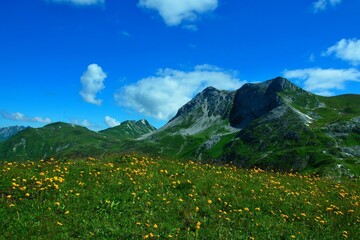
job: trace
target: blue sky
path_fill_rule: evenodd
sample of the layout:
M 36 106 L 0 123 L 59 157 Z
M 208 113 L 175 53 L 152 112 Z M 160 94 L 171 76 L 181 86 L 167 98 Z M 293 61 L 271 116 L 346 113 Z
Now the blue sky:
M 118 0 L 12 0 L 0 2 L 0 127 L 19 125 L 39 127 L 52 122 L 62 121 L 85 126 L 93 130 L 99 130 L 116 125 L 125 120 L 137 120 L 145 118 L 156 127 L 161 127 L 174 115 L 179 108 L 205 87 L 210 85 L 222 89 L 234 90 L 247 82 L 260 82 L 282 75 L 310 92 L 323 95 L 333 95 L 349 93 L 360 94 L 360 0 L 297 0 L 293 1 L 275 0 L 143 0 L 124 1 Z

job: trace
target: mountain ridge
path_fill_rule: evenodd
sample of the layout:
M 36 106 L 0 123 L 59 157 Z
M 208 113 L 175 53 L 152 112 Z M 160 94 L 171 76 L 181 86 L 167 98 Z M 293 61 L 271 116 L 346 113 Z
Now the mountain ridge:
M 261 83 L 248 83 L 234 91 L 219 90 L 213 87 L 206 88 L 178 110 L 177 114 L 162 127 L 155 130 L 146 120 L 134 121 L 125 121 L 118 126 L 101 131 L 96 134 L 87 132 L 84 136 L 88 136 L 88 142 L 76 137 L 79 146 L 70 151 L 68 155 L 84 150 L 86 154 L 98 154 L 135 151 L 146 154 L 159 155 L 171 158 L 204 161 L 231 162 L 246 169 L 256 166 L 271 170 L 287 171 L 291 169 L 298 171 L 313 171 L 323 174 L 334 174 L 351 176 L 360 174 L 360 121 L 360 105 L 355 103 L 360 102 L 360 95 L 353 94 L 330 97 L 324 97 L 313 94 L 302 89 L 285 78 L 278 77 Z M 15 136 L 0 145 L 0 160 L 7 148 L 13 148 L 17 142 L 9 143 Z M 142 125 L 134 135 L 129 129 L 136 129 L 138 123 Z
M 12 126 L 0 128 L 0 142 L 3 141 L 4 141 L 17 133 L 27 128 L 28 127 L 22 126 L 15 125 L 17 126 Z

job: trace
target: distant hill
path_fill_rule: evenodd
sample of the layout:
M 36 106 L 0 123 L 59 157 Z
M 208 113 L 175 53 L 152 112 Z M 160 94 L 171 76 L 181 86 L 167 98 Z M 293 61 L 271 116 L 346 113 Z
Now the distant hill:
M 142 135 L 150 133 L 156 130 L 156 128 L 149 124 L 147 120 L 141 119 L 143 120 L 136 121 L 130 120 L 122 122 L 120 125 L 101 131 L 100 132 L 100 133 L 120 139 L 127 139 L 136 138 L 142 136 Z
M 59 122 L 50 124 L 40 128 L 28 128 L 4 142 L 0 146 L 0 159 L 5 160 L 34 160 L 45 159 L 51 157 L 77 157 L 98 155 L 110 152 L 118 152 L 122 144 L 121 140 L 133 138 L 149 132 L 154 128 L 146 121 L 142 120 L 138 122 L 132 121 L 128 121 L 116 127 L 108 129 L 98 133 L 81 126 Z M 131 128 L 131 132 L 130 130 L 124 128 Z
M 9 127 L 0 128 L 0 142 L 5 140 L 9 138 L 19 132 L 27 128 L 23 126 L 11 126 Z
M 265 169 L 283 171 L 290 170 L 316 172 L 322 174 L 354 176 L 360 174 L 360 95 L 346 95 L 331 97 L 317 96 L 302 89 L 284 78 L 279 77 L 260 83 L 244 85 L 236 91 L 224 91 L 208 87 L 179 109 L 176 115 L 165 126 L 156 130 L 145 120 L 124 122 L 118 126 L 97 133 L 81 127 L 62 123 L 51 124 L 39 129 L 27 129 L 0 144 L 0 159 L 37 159 L 52 156 L 95 155 L 119 152 L 137 152 L 175 159 L 190 159 L 201 161 L 231 162 L 246 169 L 257 166 Z

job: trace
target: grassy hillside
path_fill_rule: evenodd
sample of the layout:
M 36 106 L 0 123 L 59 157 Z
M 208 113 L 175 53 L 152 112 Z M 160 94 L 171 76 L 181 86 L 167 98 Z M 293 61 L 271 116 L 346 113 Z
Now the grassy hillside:
M 152 238 L 165 239 L 344 239 L 360 239 L 360 217 L 358 180 L 320 178 L 314 176 L 292 173 L 284 174 L 264 171 L 260 169 L 243 170 L 230 166 L 219 166 L 195 163 L 191 161 L 183 162 L 130 155 L 114 155 L 97 159 L 91 158 L 63 161 L 53 160 L 34 162 L 5 162 L 0 165 L 0 215 L 2 219 L 0 226 L 1 235 L 5 239 L 144 239 Z
M 44 159 L 52 157 L 63 158 L 69 156 L 74 157 L 100 155 L 110 151 L 116 151 L 117 147 L 120 143 L 119 139 L 103 135 L 99 133 L 91 131 L 87 128 L 70 124 L 58 122 L 47 125 L 45 127 L 37 129 L 33 128 L 26 129 L 0 145 L 0 160 L 13 160 L 22 161 L 38 159 Z
M 107 136 L 113 137 L 119 139 L 129 139 L 136 138 L 149 133 L 156 130 L 153 126 L 152 126 L 145 120 L 140 120 L 138 121 L 125 121 L 120 124 L 120 125 L 100 131 L 100 133 L 101 133 Z

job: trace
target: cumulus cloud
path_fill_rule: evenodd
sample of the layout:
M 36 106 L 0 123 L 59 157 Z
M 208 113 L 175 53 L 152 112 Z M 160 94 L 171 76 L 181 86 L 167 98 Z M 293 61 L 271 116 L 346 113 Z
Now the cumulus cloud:
M 306 90 L 314 92 L 320 95 L 333 95 L 333 92 L 330 90 L 341 90 L 345 88 L 345 82 L 350 81 L 360 82 L 360 72 L 356 69 L 352 68 L 348 69 L 333 69 L 311 68 L 306 69 L 288 70 L 284 70 L 284 77 L 291 79 L 299 79 L 304 80 L 304 85 Z
M 239 80 L 236 76 L 236 72 L 228 72 L 214 66 L 208 65 L 200 65 L 195 67 L 193 71 L 187 72 L 168 68 L 158 70 L 155 76 L 151 76 L 140 80 L 134 84 L 126 86 L 121 89 L 114 95 L 115 99 L 119 105 L 135 109 L 139 113 L 159 119 L 166 120 L 175 115 L 178 109 L 186 103 L 191 100 L 194 95 L 208 86 L 212 86 L 219 89 L 233 90 L 238 88 L 246 82 Z
M 342 39 L 334 45 L 328 48 L 326 52 L 322 55 L 326 55 L 325 56 L 334 54 L 337 57 L 343 60 L 348 61 L 353 65 L 355 65 L 355 66 L 360 64 L 360 40 L 353 38 L 355 39 Z
M 89 127 L 93 127 L 94 126 L 91 122 L 86 119 L 83 120 L 73 119 L 71 121 L 72 124 L 81 126 L 89 128 Z
M 120 122 L 113 118 L 109 116 L 105 116 L 105 123 L 106 123 L 108 127 L 114 127 L 120 125 Z
M 140 0 L 138 4 L 139 7 L 150 9 L 158 11 L 159 14 L 163 19 L 167 26 L 175 26 L 180 24 L 184 21 L 192 22 L 197 20 L 199 15 L 202 14 L 213 11 L 217 8 L 218 4 L 218 0 L 158 0 Z
M 46 124 L 48 124 L 52 122 L 50 118 L 36 117 L 30 117 L 25 115 L 25 114 L 18 112 L 12 113 L 2 112 L 1 114 L 3 118 L 10 120 L 16 121 L 27 122 L 36 122 Z
M 320 11 L 326 10 L 329 6 L 334 7 L 342 2 L 342 0 L 318 0 L 314 2 L 313 3 L 313 11 L 316 13 Z
M 105 3 L 105 0 L 50 0 L 51 2 L 58 3 L 64 3 L 76 5 L 81 6 L 99 5 L 101 5 Z
M 105 88 L 104 81 L 107 76 L 103 71 L 101 67 L 96 64 L 90 64 L 87 69 L 80 78 L 82 86 L 82 90 L 80 92 L 81 97 L 82 95 L 83 100 L 89 103 L 95 104 L 97 105 L 101 105 L 102 101 L 103 100 L 97 99 L 96 100 L 96 96 L 98 92 Z

